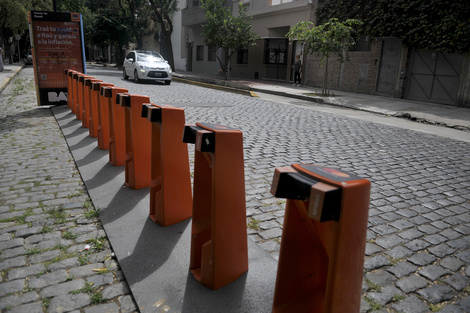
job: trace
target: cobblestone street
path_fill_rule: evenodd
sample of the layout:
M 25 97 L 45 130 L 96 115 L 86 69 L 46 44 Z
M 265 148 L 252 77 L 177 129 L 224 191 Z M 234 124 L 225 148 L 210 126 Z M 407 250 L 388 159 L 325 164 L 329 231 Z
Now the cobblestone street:
M 126 282 L 114 257 L 94 207 L 89 198 L 66 142 L 50 110 L 37 106 L 32 68 L 27 68 L 21 72 L 0 95 L 0 308 L 1 312 L 70 312 L 135 312 L 136 308 Z
M 120 87 L 128 88 L 130 93 L 146 95 L 155 103 L 170 104 L 184 108 L 187 123 L 203 122 L 220 124 L 243 130 L 244 147 L 248 237 L 278 259 L 284 214 L 285 200 L 274 198 L 269 191 L 275 167 L 299 163 L 311 163 L 337 167 L 370 180 L 372 184 L 361 312 L 404 312 L 408 313 L 435 312 L 470 312 L 470 143 L 426 133 L 318 111 L 313 104 L 301 100 L 283 104 L 172 81 L 172 85 L 142 84 L 122 80 L 120 71 L 89 68 L 89 74 Z M 62 133 L 49 109 L 37 107 L 31 68 L 24 68 L 0 95 L 0 308 L 9 312 L 84 312 L 134 312 L 136 308 L 125 279 L 115 258 Z M 189 147 L 191 159 L 195 147 Z

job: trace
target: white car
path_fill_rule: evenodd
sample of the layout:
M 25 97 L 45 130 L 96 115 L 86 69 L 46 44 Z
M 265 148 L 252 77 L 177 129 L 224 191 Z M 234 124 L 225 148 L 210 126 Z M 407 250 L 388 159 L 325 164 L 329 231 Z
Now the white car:
M 169 85 L 172 79 L 172 71 L 171 67 L 165 59 L 158 53 L 153 51 L 137 50 L 133 50 L 127 54 L 123 63 L 123 78 L 126 79 L 133 77 L 135 82 L 139 82 L 142 80 L 151 80 L 162 81 Z

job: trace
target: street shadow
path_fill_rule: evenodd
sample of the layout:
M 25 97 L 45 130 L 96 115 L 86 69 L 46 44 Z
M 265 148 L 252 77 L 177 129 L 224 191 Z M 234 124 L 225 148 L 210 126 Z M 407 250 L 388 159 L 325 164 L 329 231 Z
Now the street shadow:
M 195 279 L 189 270 L 184 297 L 182 311 L 184 313 L 194 313 L 198 312 L 213 313 L 226 312 L 231 308 L 230 312 L 232 312 L 234 308 L 241 308 L 247 305 L 243 300 L 247 280 L 248 272 L 245 273 L 235 281 L 217 290 L 212 290 L 202 285 Z M 253 311 L 246 311 L 249 312 L 255 312 L 257 308 L 253 308 Z
M 156 271 L 160 269 L 168 260 L 181 237 L 190 223 L 190 218 L 174 225 L 163 227 L 156 224 L 149 218 L 147 218 L 131 254 L 119 260 L 120 265 L 124 270 L 127 280 L 130 286 L 134 285 L 151 276 Z M 161 279 L 165 279 L 160 276 L 153 282 L 157 283 Z M 173 273 L 161 273 L 170 277 Z
M 106 156 L 110 157 L 109 156 L 109 154 L 108 150 L 102 150 L 95 146 L 97 145 L 96 140 L 90 141 L 88 136 L 86 140 L 82 140 L 73 147 L 73 149 L 79 149 L 88 146 L 92 144 L 96 147 L 86 155 L 79 160 L 76 160 L 76 162 L 79 167 L 81 166 L 85 166 L 89 164 L 99 160 Z M 90 138 L 93 139 L 95 138 Z
M 32 119 L 50 116 L 52 115 L 47 111 L 39 108 L 35 108 L 30 110 L 24 111 L 2 117 L 0 117 L 0 133 L 8 132 L 17 129 L 23 129 L 33 127 L 37 125 L 31 124 L 27 120 Z
M 117 176 L 125 171 L 124 166 L 117 167 L 112 165 L 108 163 L 102 167 L 97 171 L 93 177 L 85 181 L 86 186 L 90 189 L 94 189 L 99 187 L 113 180 Z M 90 163 L 99 159 L 107 152 L 97 148 L 93 151 L 96 156 L 90 156 L 90 159 L 83 161 L 84 165 Z M 76 163 L 81 167 L 81 160 Z M 98 154 L 101 150 L 104 153 L 100 153 L 100 157 Z M 123 185 L 125 183 L 124 178 L 122 181 Z

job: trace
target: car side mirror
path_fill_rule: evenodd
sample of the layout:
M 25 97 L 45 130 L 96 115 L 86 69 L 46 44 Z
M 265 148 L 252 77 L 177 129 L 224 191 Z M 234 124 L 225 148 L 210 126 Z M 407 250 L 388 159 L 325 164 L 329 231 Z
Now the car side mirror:
M 133 64 L 134 60 L 133 58 L 129 58 L 129 60 L 128 58 L 129 62 L 132 62 Z

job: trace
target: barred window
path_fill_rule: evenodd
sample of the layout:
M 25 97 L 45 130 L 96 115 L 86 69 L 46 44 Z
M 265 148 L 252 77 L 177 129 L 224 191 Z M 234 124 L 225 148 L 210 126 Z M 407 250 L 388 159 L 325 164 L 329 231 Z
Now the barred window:
M 264 52 L 264 64 L 287 64 L 288 44 L 288 39 L 265 39 Z
M 196 61 L 203 61 L 204 59 L 204 45 L 200 45 L 196 46 Z

